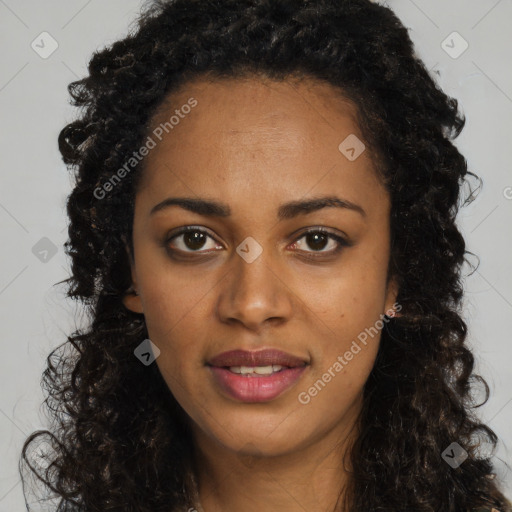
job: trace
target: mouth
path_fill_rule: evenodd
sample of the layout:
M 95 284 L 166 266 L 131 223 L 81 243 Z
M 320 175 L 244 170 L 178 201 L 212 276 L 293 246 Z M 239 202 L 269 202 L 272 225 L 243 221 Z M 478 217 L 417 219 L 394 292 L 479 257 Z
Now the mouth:
M 247 402 L 265 402 L 275 399 L 295 384 L 304 372 L 309 364 L 306 360 L 275 349 L 267 349 L 256 352 L 237 350 L 222 353 L 208 361 L 207 366 L 210 370 L 215 382 L 224 393 L 238 401 Z
M 275 364 L 277 365 L 257 366 L 227 366 L 222 368 L 226 369 L 233 373 L 246 377 L 258 377 L 269 376 L 287 369 L 292 368 L 292 367 L 281 365 Z

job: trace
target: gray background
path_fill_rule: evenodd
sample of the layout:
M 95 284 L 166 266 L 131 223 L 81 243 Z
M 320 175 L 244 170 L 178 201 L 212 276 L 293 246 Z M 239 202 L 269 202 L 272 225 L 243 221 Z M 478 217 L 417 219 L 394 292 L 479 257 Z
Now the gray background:
M 78 310 L 64 298 L 62 286 L 52 286 L 67 276 L 69 268 L 61 247 L 66 238 L 65 199 L 71 188 L 70 176 L 62 162 L 56 145 L 59 130 L 76 114 L 68 102 L 67 84 L 85 74 L 87 63 L 92 53 L 126 34 L 142 3 L 138 0 L 49 0 L 45 2 L 0 0 L 0 33 L 2 53 L 0 72 L 0 138 L 1 150 L 0 223 L 2 236 L 0 262 L 0 310 L 2 315 L 0 425 L 0 512 L 25 510 L 17 467 L 21 446 L 27 435 L 46 424 L 39 382 L 48 352 L 85 321 Z M 458 99 L 467 118 L 466 127 L 456 143 L 468 160 L 469 168 L 483 178 L 484 186 L 477 199 L 461 211 L 459 224 L 470 249 L 482 259 L 479 269 L 467 279 L 465 315 L 470 327 L 469 340 L 474 349 L 478 372 L 486 378 L 491 388 L 491 398 L 478 412 L 501 439 L 495 457 L 500 479 L 506 480 L 508 497 L 512 497 L 511 445 L 512 437 L 512 385 L 510 332 L 512 327 L 512 275 L 510 271 L 512 204 L 512 174 L 510 170 L 512 91 L 511 42 L 512 0 L 387 0 L 409 30 L 418 52 L 432 72 L 439 71 L 438 82 L 448 94 Z M 39 53 L 51 50 L 50 36 L 39 36 L 47 31 L 59 46 L 49 57 L 43 59 Z M 38 54 L 31 46 L 39 43 Z

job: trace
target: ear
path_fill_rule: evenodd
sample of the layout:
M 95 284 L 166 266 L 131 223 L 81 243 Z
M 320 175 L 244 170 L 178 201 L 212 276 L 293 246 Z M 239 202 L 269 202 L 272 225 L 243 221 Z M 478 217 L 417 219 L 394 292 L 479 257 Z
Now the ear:
M 385 312 L 386 316 L 391 317 L 396 317 L 401 316 L 400 311 L 402 307 L 396 300 L 398 295 L 399 289 L 397 281 L 395 277 L 391 277 L 388 282 L 386 295 L 385 306 Z
M 129 310 L 136 313 L 143 313 L 143 307 L 141 299 L 138 293 L 137 281 L 136 276 L 134 258 L 125 239 L 125 248 L 127 252 L 130 264 L 131 280 L 132 282 L 129 288 L 125 293 L 123 297 L 122 301 L 125 307 Z

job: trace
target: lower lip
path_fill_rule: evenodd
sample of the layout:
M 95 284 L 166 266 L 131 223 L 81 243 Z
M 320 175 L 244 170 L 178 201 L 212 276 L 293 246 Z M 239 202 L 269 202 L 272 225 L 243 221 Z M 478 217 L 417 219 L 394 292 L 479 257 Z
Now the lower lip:
M 263 402 L 273 400 L 290 387 L 298 380 L 308 365 L 291 368 L 274 373 L 268 376 L 255 375 L 245 376 L 231 372 L 228 368 L 209 366 L 220 387 L 232 397 L 240 401 L 247 402 Z

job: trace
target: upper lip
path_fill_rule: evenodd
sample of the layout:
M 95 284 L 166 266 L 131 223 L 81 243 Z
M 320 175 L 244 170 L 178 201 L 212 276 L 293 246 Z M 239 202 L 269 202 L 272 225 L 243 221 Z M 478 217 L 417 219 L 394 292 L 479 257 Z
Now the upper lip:
M 308 362 L 301 358 L 276 349 L 264 349 L 256 351 L 250 351 L 239 349 L 223 352 L 210 359 L 207 363 L 212 366 L 222 367 L 241 366 L 261 366 L 278 365 L 292 367 L 304 366 Z

